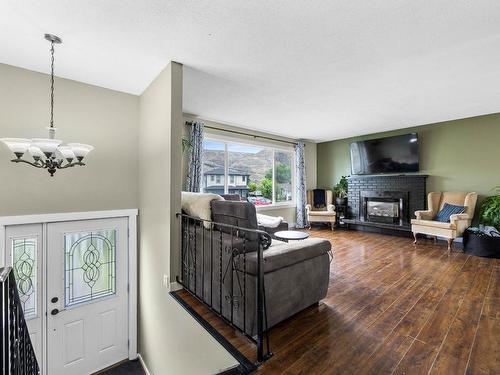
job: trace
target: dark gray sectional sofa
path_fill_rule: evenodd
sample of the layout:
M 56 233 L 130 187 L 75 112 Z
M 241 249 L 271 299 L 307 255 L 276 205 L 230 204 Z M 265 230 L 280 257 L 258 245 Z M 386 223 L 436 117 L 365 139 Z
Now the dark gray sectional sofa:
M 289 225 L 286 221 L 282 221 L 277 227 L 269 227 L 259 226 L 259 229 L 265 231 L 270 234 L 272 238 L 275 238 L 274 235 L 276 232 L 289 230 Z M 241 198 L 239 194 L 222 194 L 224 195 L 220 195 L 227 201 L 235 201 L 242 202 Z
M 250 336 L 257 334 L 256 320 L 257 312 L 257 251 L 261 242 L 268 248 L 263 251 L 263 265 L 267 318 L 269 328 L 323 299 L 326 295 L 329 282 L 329 272 L 331 243 L 326 239 L 312 238 L 296 242 L 287 243 L 273 239 L 269 246 L 269 236 L 263 239 L 261 234 L 247 232 L 220 226 L 211 231 L 193 221 L 183 222 L 184 234 L 184 242 L 189 242 L 189 260 L 184 259 L 183 282 L 207 304 Z M 247 202 L 225 201 L 211 201 L 212 221 L 236 226 L 242 228 L 258 229 L 255 208 L 253 204 Z

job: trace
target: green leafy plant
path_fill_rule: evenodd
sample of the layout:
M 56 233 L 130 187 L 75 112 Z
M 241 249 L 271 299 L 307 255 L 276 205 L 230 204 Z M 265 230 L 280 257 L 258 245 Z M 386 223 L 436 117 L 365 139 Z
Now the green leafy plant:
M 247 185 L 250 192 L 255 192 L 257 189 L 257 184 L 254 182 L 252 181 L 247 184 L 249 185 Z
M 500 194 L 499 195 L 494 195 L 486 198 L 483 203 L 480 210 L 480 221 L 482 224 L 495 227 L 498 230 L 500 230 Z M 491 190 L 500 193 L 500 185 L 496 187 Z
M 290 183 L 291 181 L 292 176 L 291 169 L 290 165 L 288 165 L 281 163 L 276 163 L 275 168 L 275 174 L 276 182 L 281 184 Z
M 272 199 L 272 194 L 273 188 L 272 184 L 272 179 L 264 178 L 261 182 L 259 188 L 262 194 L 262 196 L 268 199 Z
M 183 137 L 182 140 L 182 149 L 183 153 L 187 150 L 189 150 L 192 146 L 190 139 L 186 137 Z
M 336 198 L 347 198 L 348 192 L 348 183 L 347 176 L 342 176 L 338 183 L 334 186 L 333 191 L 335 195 Z

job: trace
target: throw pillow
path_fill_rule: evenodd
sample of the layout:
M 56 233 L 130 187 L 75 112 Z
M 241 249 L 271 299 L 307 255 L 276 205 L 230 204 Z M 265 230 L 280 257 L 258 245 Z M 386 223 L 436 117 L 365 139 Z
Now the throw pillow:
M 434 219 L 435 220 L 442 222 L 450 222 L 450 216 L 454 214 L 459 214 L 464 212 L 466 207 L 462 206 L 453 205 L 446 203 L 445 203 L 443 207 L 437 214 Z

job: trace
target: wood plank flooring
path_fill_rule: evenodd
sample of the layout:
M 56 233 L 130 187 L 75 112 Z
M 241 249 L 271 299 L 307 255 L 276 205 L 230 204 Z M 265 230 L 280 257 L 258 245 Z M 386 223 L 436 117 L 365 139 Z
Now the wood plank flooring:
M 311 236 L 328 238 L 334 246 L 328 295 L 318 306 L 311 307 L 271 329 L 271 346 L 274 356 L 261 366 L 257 372 L 265 374 L 500 374 L 500 259 L 489 259 L 469 256 L 457 251 L 448 256 L 445 244 L 422 239 L 417 246 L 410 239 L 353 231 L 312 229 Z M 200 303 L 181 290 L 180 295 L 249 359 L 255 361 L 255 347 L 242 336 L 226 325 Z

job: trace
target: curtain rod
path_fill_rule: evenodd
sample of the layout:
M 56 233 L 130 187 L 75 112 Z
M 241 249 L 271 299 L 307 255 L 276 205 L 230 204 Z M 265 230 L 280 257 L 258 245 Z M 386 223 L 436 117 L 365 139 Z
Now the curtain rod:
M 203 127 L 210 129 L 227 132 L 251 137 L 256 138 L 266 139 L 268 140 L 290 144 L 297 145 L 298 143 L 296 142 L 281 140 L 269 137 L 251 134 L 243 132 L 230 130 L 206 125 Z M 188 125 L 192 125 L 194 121 L 186 121 L 187 126 Z

